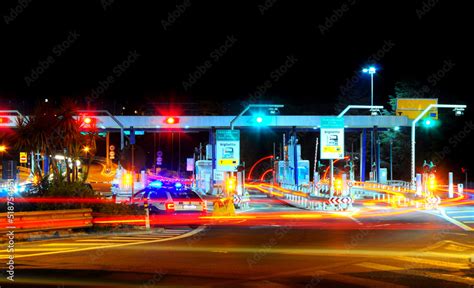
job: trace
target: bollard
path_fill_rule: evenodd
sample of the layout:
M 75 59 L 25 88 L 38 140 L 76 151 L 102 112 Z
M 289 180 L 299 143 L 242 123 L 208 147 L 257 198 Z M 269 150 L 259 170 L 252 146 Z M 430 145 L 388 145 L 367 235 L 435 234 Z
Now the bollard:
M 418 173 L 416 175 L 416 194 L 417 196 L 421 196 L 422 194 L 422 175 Z
M 462 197 L 463 193 L 463 188 L 464 188 L 462 183 L 459 183 L 458 186 L 458 192 Z
M 453 198 L 454 197 L 454 193 L 453 176 L 453 172 L 449 172 L 448 175 L 448 196 L 449 198 Z

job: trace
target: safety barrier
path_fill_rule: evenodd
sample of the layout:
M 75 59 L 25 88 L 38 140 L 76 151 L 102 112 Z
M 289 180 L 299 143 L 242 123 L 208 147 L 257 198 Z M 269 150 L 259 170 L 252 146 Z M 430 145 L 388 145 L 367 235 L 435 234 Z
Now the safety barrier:
M 92 220 L 92 210 L 88 208 L 89 209 L 52 210 L 50 211 L 16 212 L 13 214 L 13 218 L 7 213 L 0 213 L 0 233 L 12 230 L 16 233 L 56 230 L 91 227 L 93 225 Z M 12 219 L 12 223 L 9 223 L 8 219 Z

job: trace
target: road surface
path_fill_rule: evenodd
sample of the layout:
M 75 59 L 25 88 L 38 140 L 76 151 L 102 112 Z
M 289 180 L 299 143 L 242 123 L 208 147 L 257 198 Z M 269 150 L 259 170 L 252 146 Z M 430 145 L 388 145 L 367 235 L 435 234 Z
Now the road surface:
M 151 233 L 140 232 L 135 235 L 97 235 L 78 238 L 18 243 L 15 264 L 15 287 L 350 287 L 474 287 L 474 272 L 468 265 L 468 255 L 474 255 L 474 232 L 467 231 L 438 215 L 424 212 L 413 212 L 370 218 L 348 216 L 322 220 L 292 218 L 268 221 L 265 226 L 244 217 L 237 221 L 215 220 L 214 225 L 202 226 L 194 230 L 184 227 L 178 227 L 156 230 Z M 301 211 L 276 200 L 256 201 L 249 211 L 238 215 L 288 212 L 293 216 Z M 1 287 L 10 287 L 8 282 L 2 278 Z

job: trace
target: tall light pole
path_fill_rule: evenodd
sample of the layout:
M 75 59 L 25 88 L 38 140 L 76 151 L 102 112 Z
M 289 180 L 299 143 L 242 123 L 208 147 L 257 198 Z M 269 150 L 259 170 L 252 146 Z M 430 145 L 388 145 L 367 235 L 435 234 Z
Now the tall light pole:
M 362 72 L 364 73 L 368 73 L 371 77 L 371 106 L 373 106 L 374 99 L 374 74 L 376 73 L 376 69 L 374 66 L 370 66 L 368 67 L 363 69 Z M 371 155 L 370 164 L 372 168 L 374 154 L 373 156 L 374 150 L 374 138 L 375 128 L 372 132 L 371 130 Z M 373 116 L 376 113 L 372 113 Z
M 423 118 L 428 112 L 434 108 L 453 108 L 456 116 L 460 116 L 463 115 L 463 111 L 467 108 L 467 105 L 442 104 L 430 104 L 427 108 L 420 113 L 417 118 L 413 120 L 411 130 L 411 180 L 412 188 L 415 189 L 416 182 L 415 173 L 415 130 L 417 122 Z

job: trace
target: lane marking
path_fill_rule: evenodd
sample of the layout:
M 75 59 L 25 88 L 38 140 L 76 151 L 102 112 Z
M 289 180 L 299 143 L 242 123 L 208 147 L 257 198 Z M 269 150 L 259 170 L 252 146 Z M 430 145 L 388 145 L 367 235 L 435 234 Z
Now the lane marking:
M 348 275 L 341 273 L 330 272 L 330 271 L 319 270 L 314 274 L 320 277 L 334 281 L 339 282 L 345 283 L 353 285 L 359 285 L 363 287 L 385 287 L 398 288 L 407 287 L 409 286 L 398 285 L 398 284 L 381 281 L 375 280 L 368 278 L 357 277 Z
M 189 237 L 201 232 L 206 228 L 201 226 L 189 232 L 175 237 L 170 237 L 170 238 L 147 241 L 128 243 L 111 245 L 105 246 L 88 247 L 68 250 L 62 251 L 55 251 L 49 252 L 39 253 L 24 255 L 20 255 L 15 257 L 16 259 L 21 258 L 35 257 L 40 256 L 60 254 L 79 252 L 86 251 L 102 249 L 111 248 L 134 246 L 142 244 L 146 244 L 164 242 L 169 241 L 176 240 Z M 5 257 L 0 257 L 0 259 L 5 259 L 9 256 Z
M 425 264 L 432 266 L 457 269 L 469 269 L 469 264 L 449 262 L 436 260 L 417 258 L 418 257 L 399 257 L 395 258 L 395 259 L 404 261 L 412 263 Z
M 441 215 L 436 215 L 461 228 L 464 230 L 469 231 L 474 231 L 474 228 L 472 228 L 455 219 L 453 219 L 447 215 L 445 209 L 439 209 Z
M 474 209 L 472 210 L 450 210 L 446 213 L 451 214 L 467 213 L 474 213 Z
M 474 216 L 472 215 L 468 215 L 466 216 L 454 216 L 451 218 L 458 219 L 473 218 L 474 218 Z
M 364 262 L 355 265 L 375 270 L 383 271 L 387 271 L 396 273 L 409 275 L 416 276 L 420 276 L 426 278 L 430 278 L 442 280 L 450 282 L 454 282 L 466 284 L 474 284 L 474 278 L 465 276 L 464 277 L 460 276 L 443 273 L 436 273 L 423 270 L 424 271 L 412 270 L 407 270 L 403 268 L 381 264 L 368 262 Z
M 131 239 L 126 240 L 124 239 L 86 239 L 74 240 L 77 242 L 138 242 L 142 241 L 140 239 L 136 240 L 135 238 L 135 240 L 131 238 Z

